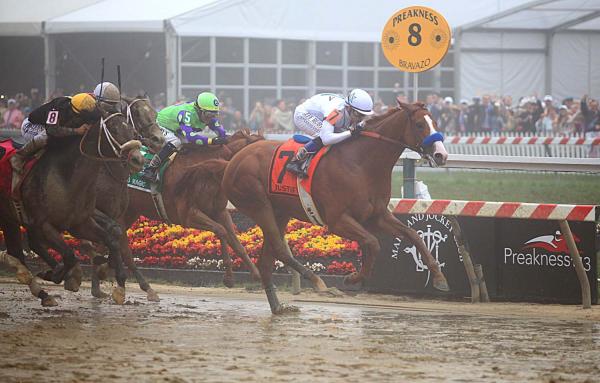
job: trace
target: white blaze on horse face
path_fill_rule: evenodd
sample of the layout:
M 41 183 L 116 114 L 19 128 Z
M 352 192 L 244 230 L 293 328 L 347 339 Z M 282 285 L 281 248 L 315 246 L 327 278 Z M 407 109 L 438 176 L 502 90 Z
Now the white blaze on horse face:
M 430 135 L 431 135 L 437 132 L 436 131 L 434 127 L 433 122 L 430 116 L 426 114 L 425 116 L 424 114 L 424 119 L 425 119 L 430 129 Z

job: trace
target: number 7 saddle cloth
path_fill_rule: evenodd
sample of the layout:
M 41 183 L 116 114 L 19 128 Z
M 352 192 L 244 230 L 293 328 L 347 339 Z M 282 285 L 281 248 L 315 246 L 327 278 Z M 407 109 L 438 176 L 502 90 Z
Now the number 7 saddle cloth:
M 293 159 L 297 151 L 304 143 L 296 142 L 293 138 L 279 145 L 271 161 L 269 187 L 269 192 L 273 194 L 282 194 L 292 196 L 299 196 L 297 175 L 285 170 L 286 164 Z M 330 147 L 326 146 L 319 150 L 317 154 L 312 158 L 308 170 L 308 177 L 299 182 L 309 194 L 312 194 L 312 182 L 315 171 L 321 159 L 328 151 Z

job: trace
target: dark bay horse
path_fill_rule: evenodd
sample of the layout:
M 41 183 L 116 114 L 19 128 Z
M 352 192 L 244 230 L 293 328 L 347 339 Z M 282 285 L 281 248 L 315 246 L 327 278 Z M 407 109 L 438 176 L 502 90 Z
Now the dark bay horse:
M 448 154 L 440 141 L 427 145 L 432 137 L 440 137 L 428 111 L 422 104 L 401 104 L 385 114 L 368 120 L 365 129 L 360 136 L 335 145 L 321 161 L 313 180 L 312 196 L 323 220 L 330 230 L 337 235 L 358 241 L 363 253 L 363 266 L 361 270 L 346 277 L 347 283 L 357 283 L 370 276 L 375 258 L 380 251 L 380 245 L 374 233 L 383 233 L 406 238 L 416 246 L 432 274 L 434 287 L 447 292 L 448 286 L 441 270 L 417 232 L 397 220 L 388 209 L 391 192 L 391 176 L 393 168 L 404 149 L 409 148 L 419 152 L 437 165 L 444 165 Z M 290 217 L 308 221 L 298 197 L 268 193 L 270 162 L 280 142 L 264 141 L 245 148 L 232 158 L 224 173 L 223 186 L 230 201 L 242 212 L 254 220 L 262 229 L 264 235 L 263 250 L 258 263 L 262 281 L 272 312 L 276 314 L 297 309 L 279 303 L 272 280 L 273 263 L 275 258 L 290 266 L 312 282 L 317 291 L 324 291 L 328 288 L 315 273 L 305 267 L 293 257 L 284 238 L 284 232 Z
M 105 162 L 99 172 L 96 189 L 97 193 L 95 219 L 102 221 L 106 215 L 114 220 L 119 220 L 126 211 L 129 201 L 127 182 L 130 172 L 127 164 L 120 162 Z M 121 112 L 127 116 L 128 123 L 134 130 L 140 140 L 145 143 L 151 152 L 158 152 L 164 143 L 164 136 L 156 122 L 156 112 L 152 107 L 148 99 L 123 97 L 121 105 Z M 130 270 L 134 275 L 142 288 L 147 293 L 150 300 L 158 300 L 158 297 L 145 281 L 129 256 L 128 245 L 121 243 L 122 251 L 121 255 Z M 93 258 L 98 255 L 94 248 L 84 242 L 82 248 L 92 259 L 92 295 L 96 297 L 103 297 L 107 296 L 100 290 L 98 271 L 98 262 Z
M 227 245 L 231 246 L 236 255 L 241 258 L 256 281 L 260 278 L 257 268 L 251 261 L 236 235 L 232 219 L 227 209 L 227 199 L 221 188 L 221 181 L 227 161 L 236 153 L 248 145 L 263 139 L 263 136 L 251 135 L 246 131 L 239 131 L 229 137 L 229 143 L 225 145 L 201 147 L 186 143 L 165 172 L 162 194 L 166 212 L 170 222 L 186 227 L 211 231 L 219 238 L 221 245 L 221 252 L 226 270 L 223 283 L 229 287 L 233 286 L 232 262 Z M 118 221 L 124 228 L 128 228 L 142 215 L 155 220 L 162 220 L 157 211 L 150 193 L 134 189 L 128 189 L 129 203 L 124 213 L 120 215 Z M 155 300 L 159 298 L 139 271 L 133 261 L 128 245 L 127 235 L 125 231 L 120 239 L 123 259 L 136 278 L 142 289 L 147 292 L 148 300 Z M 110 184 L 106 183 L 97 187 L 106 191 L 110 190 Z M 103 296 L 98 286 L 93 292 L 94 296 Z
M 110 250 L 110 262 L 117 271 L 117 281 L 119 286 L 113 292 L 113 297 L 118 304 L 123 302 L 126 276 L 124 272 L 118 242 L 122 230 L 116 222 L 108 217 L 101 221 L 93 219 L 96 201 L 96 181 L 103 161 L 125 161 L 131 171 L 139 171 L 143 165 L 143 158 L 139 150 L 141 143 L 133 139 L 136 133 L 128 126 L 125 115 L 118 113 L 109 113 L 102 110 L 102 117 L 99 123 L 94 124 L 82 138 L 76 136 L 50 140 L 47 149 L 31 172 L 23 181 L 21 189 L 22 200 L 28 220 L 25 226 L 27 230 L 30 248 L 43 258 L 53 269 L 47 277 L 57 284 L 65 279 L 65 288 L 76 292 L 81 282 L 81 271 L 73 251 L 64 241 L 62 233 L 67 231 L 77 238 L 103 243 Z M 0 198 L 0 214 L 3 218 L 0 222 L 5 235 L 8 252 L 24 263 L 24 258 L 17 217 L 9 198 Z M 49 247 L 59 252 L 63 258 L 63 264 L 59 264 L 46 252 Z

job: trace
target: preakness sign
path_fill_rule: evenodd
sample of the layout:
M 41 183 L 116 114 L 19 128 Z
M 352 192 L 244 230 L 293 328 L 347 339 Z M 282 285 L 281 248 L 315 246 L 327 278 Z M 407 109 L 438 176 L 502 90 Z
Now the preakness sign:
M 558 221 L 470 217 L 457 217 L 469 247 L 473 263 L 481 263 L 491 299 L 538 302 L 581 303 L 581 288 L 566 243 L 561 234 Z M 367 286 L 370 291 L 392 293 L 434 293 L 429 272 L 414 246 L 403 238 L 381 238 L 382 250 Z M 470 296 L 470 285 L 455 243 L 451 224 L 445 216 L 429 214 L 402 214 L 396 216 L 404 223 L 418 231 L 434 257 L 438 260 L 448 280 L 452 293 L 458 296 Z M 569 222 L 590 284 L 593 304 L 598 302 L 597 285 L 596 224 L 592 222 Z

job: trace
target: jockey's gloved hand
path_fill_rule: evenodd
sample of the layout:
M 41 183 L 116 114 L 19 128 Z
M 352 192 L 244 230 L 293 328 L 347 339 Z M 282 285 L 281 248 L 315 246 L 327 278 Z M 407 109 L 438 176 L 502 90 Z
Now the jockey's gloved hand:
M 227 144 L 228 141 L 226 136 L 220 137 L 222 136 L 218 136 L 211 139 L 210 142 L 211 145 L 222 145 Z
M 360 135 L 360 133 L 364 128 L 364 124 L 365 123 L 361 122 L 355 125 L 354 125 L 351 131 L 351 135 L 354 137 L 356 137 Z

